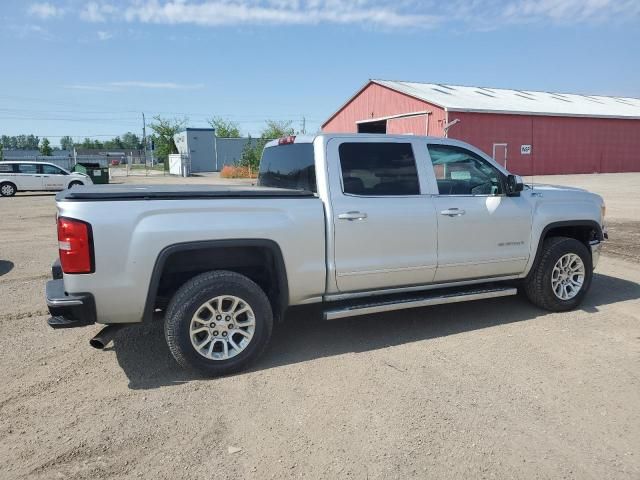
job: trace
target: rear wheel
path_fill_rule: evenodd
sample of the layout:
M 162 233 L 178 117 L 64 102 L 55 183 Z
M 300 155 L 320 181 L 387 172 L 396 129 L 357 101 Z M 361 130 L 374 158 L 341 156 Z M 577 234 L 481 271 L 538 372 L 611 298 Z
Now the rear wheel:
M 525 281 L 525 291 L 530 301 L 540 307 L 552 311 L 566 311 L 577 307 L 582 301 L 591 284 L 593 270 L 591 256 L 586 246 L 581 242 L 575 239 L 566 237 L 553 237 L 545 240 L 542 248 L 541 257 Z
M 200 275 L 188 281 L 176 292 L 167 309 L 165 320 L 165 336 L 171 353 L 181 366 L 197 370 L 207 375 L 214 376 L 229 374 L 244 369 L 264 351 L 270 339 L 273 323 L 271 306 L 267 297 L 261 288 L 250 279 L 234 272 L 226 271 L 212 271 Z
M 16 186 L 12 183 L 8 182 L 4 182 L 0 184 L 0 195 L 7 197 L 10 197 L 15 195 L 17 191 L 17 190 Z

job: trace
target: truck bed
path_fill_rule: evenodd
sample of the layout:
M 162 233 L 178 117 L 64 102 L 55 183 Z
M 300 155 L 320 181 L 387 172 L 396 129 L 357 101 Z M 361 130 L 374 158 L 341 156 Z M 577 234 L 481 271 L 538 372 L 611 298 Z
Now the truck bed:
M 56 196 L 56 201 L 109 201 L 158 200 L 183 200 L 222 198 L 296 198 L 315 197 L 311 191 L 249 186 L 196 185 L 91 185 L 89 186 L 79 186 L 59 192 Z

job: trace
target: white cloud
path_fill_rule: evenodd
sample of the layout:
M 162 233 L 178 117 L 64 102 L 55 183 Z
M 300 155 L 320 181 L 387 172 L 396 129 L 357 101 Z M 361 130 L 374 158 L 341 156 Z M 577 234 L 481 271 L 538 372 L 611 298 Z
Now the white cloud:
M 86 3 L 84 7 L 80 12 L 80 18 L 91 23 L 97 23 L 104 22 L 110 19 L 113 19 L 117 12 L 116 8 L 113 4 L 91 1 Z
M 116 88 L 103 85 L 93 85 L 75 84 L 67 85 L 63 88 L 78 90 L 96 91 L 109 92 L 113 92 L 118 90 Z
M 204 84 L 182 84 L 170 82 L 159 82 L 137 81 L 122 81 L 118 82 L 113 82 L 109 83 L 110 86 L 124 88 L 134 88 L 157 89 L 189 90 L 203 88 Z
M 445 2 L 438 0 L 181 0 L 93 0 L 80 4 L 67 0 L 66 7 L 57 7 L 48 2 L 32 4 L 28 12 L 41 18 L 49 18 L 71 12 L 73 5 L 81 5 L 77 13 L 81 20 L 94 23 L 127 21 L 131 23 L 176 25 L 223 26 L 250 25 L 306 25 L 333 24 L 352 25 L 359 28 L 406 29 L 418 29 L 456 26 L 476 30 L 494 29 L 521 23 L 544 24 L 551 22 L 557 24 L 595 23 L 632 21 L 640 18 L 640 0 L 449 0 Z
M 193 2 L 182 0 L 171 0 L 162 2 L 158 0 L 147 0 L 132 4 L 125 11 L 125 17 L 129 22 L 138 21 L 144 23 L 175 24 L 193 24 L 211 26 L 250 24 L 285 25 L 310 25 L 323 23 L 346 24 L 367 24 L 386 27 L 412 27 L 423 28 L 433 26 L 441 21 L 441 17 L 426 12 L 414 11 L 400 12 L 394 2 L 386 2 L 363 0 L 352 2 L 346 2 L 334 0 L 246 0 L 228 1 L 222 0 L 199 2 Z
M 636 0 L 518 0 L 508 2 L 502 11 L 502 18 L 509 21 L 518 22 L 530 22 L 545 19 L 560 23 L 575 23 L 588 21 L 599 22 L 636 17 L 640 16 L 640 2 Z
M 74 84 L 65 86 L 65 88 L 80 90 L 99 91 L 119 91 L 127 89 L 179 90 L 193 90 L 203 88 L 205 84 L 185 84 L 170 82 L 131 81 L 117 81 L 100 84 Z
M 110 39 L 114 37 L 113 33 L 106 31 L 97 31 L 97 35 L 100 41 L 105 41 Z
M 48 2 L 44 2 L 40 3 L 34 3 L 29 6 L 28 11 L 29 15 L 37 17 L 41 19 L 48 19 L 58 17 L 62 17 L 65 13 L 63 8 L 58 7 Z
M 46 29 L 39 25 L 29 24 L 22 24 L 18 25 L 8 25 L 6 30 L 10 31 L 19 38 L 38 37 L 46 41 L 52 41 L 55 37 Z

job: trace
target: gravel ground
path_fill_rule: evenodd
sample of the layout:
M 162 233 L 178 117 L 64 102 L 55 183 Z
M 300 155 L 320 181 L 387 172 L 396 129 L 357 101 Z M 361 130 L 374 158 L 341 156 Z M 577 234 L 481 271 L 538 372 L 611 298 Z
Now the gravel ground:
M 250 372 L 214 380 L 197 378 L 177 368 L 164 343 L 161 323 L 124 329 L 104 353 L 89 348 L 88 340 L 99 327 L 54 331 L 47 327 L 43 290 L 56 249 L 53 195 L 25 194 L 0 201 L 3 222 L 0 249 L 0 473 L 1 479 L 104 478 L 204 479 L 221 478 L 511 478 L 640 479 L 640 267 L 639 174 L 539 178 L 535 181 L 584 186 L 605 195 L 611 236 L 585 304 L 578 311 L 549 315 L 517 297 L 413 310 L 324 323 L 311 313 L 295 313 L 275 331 L 271 348 Z M 220 181 L 209 176 L 188 180 L 207 183 Z M 179 181 L 175 179 L 143 178 L 140 182 Z

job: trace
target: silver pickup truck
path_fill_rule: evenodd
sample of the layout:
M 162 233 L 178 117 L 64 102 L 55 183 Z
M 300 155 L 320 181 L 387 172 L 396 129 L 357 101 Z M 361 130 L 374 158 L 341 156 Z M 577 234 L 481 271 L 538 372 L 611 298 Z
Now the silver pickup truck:
M 116 330 L 127 324 L 150 321 L 162 311 L 167 344 L 179 364 L 214 376 L 240 370 L 262 353 L 269 341 L 274 323 L 282 319 L 289 306 L 320 304 L 327 320 L 393 310 L 513 295 L 521 288 L 535 305 L 551 311 L 566 311 L 579 305 L 588 290 L 606 232 L 604 226 L 605 209 L 602 197 L 579 189 L 525 184 L 482 152 L 466 143 L 448 139 L 410 136 L 325 134 L 312 137 L 284 137 L 265 146 L 256 187 L 206 186 L 81 186 L 57 194 L 59 254 L 46 289 L 50 327 L 61 328 L 100 323 L 108 326 L 90 342 L 99 349 L 108 343 Z

